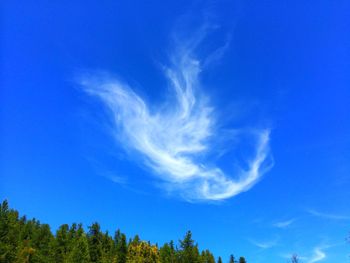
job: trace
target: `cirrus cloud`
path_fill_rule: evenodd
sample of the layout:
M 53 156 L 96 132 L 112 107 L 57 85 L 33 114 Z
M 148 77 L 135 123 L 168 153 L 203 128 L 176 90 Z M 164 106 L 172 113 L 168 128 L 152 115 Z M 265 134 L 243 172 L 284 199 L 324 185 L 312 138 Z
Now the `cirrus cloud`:
M 248 190 L 257 183 L 263 174 L 273 165 L 269 153 L 269 145 L 270 133 L 269 129 L 256 130 L 250 135 L 255 144 L 251 157 L 244 162 L 244 168 L 240 168 L 236 174 L 230 175 L 221 168 L 209 161 L 204 161 L 203 156 L 209 156 L 215 148 L 213 144 L 214 139 L 219 136 L 219 123 L 214 113 L 214 107 L 201 88 L 200 75 L 209 60 L 201 60 L 193 53 L 203 37 L 201 33 L 195 38 L 178 45 L 172 56 L 170 66 L 164 68 L 164 74 L 172 87 L 173 97 L 158 107 L 152 107 L 126 83 L 116 78 L 87 75 L 82 77 L 80 83 L 86 92 L 99 98 L 112 114 L 113 124 L 113 132 L 117 141 L 127 149 L 142 156 L 145 164 L 160 180 L 165 189 L 178 193 L 184 198 L 191 201 L 220 200 L 232 197 Z M 216 57 L 223 52 L 214 52 Z

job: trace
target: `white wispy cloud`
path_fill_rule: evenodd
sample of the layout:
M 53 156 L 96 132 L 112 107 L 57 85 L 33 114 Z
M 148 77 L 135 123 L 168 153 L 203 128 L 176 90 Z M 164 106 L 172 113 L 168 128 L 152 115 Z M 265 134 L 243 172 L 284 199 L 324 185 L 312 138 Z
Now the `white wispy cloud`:
M 308 263 L 313 263 L 321 261 L 325 259 L 326 257 L 326 253 L 321 249 L 323 248 L 317 247 L 313 250 L 313 255 L 311 257 L 308 261 Z
M 286 228 L 290 226 L 296 219 L 294 218 L 289 220 L 284 221 L 280 221 L 273 224 L 274 227 L 281 228 Z
M 274 239 L 270 240 L 260 241 L 258 241 L 251 239 L 248 240 L 254 245 L 262 249 L 268 249 L 273 247 L 277 245 L 279 240 L 279 237 L 275 237 Z
M 115 78 L 104 76 L 85 75 L 80 82 L 86 92 L 101 99 L 112 114 L 114 135 L 118 142 L 133 154 L 137 153 L 143 157 L 144 162 L 163 183 L 164 188 L 178 193 L 187 200 L 222 200 L 236 195 L 250 189 L 273 164 L 269 156 L 269 143 L 270 133 L 269 129 L 257 130 L 251 134 L 252 140 L 256 142 L 251 159 L 245 160 L 244 167 L 236 174 L 229 175 L 210 161 L 205 161 L 204 157 L 212 153 L 216 146 L 212 143 L 216 137 L 220 136 L 218 126 L 219 121 L 215 117 L 214 108 L 209 99 L 202 91 L 199 76 L 204 69 L 202 65 L 208 63 L 205 59 L 201 60 L 193 54 L 197 46 L 204 37 L 203 33 L 183 43 L 178 42 L 176 50 L 171 56 L 170 66 L 164 68 L 164 73 L 169 82 L 173 92 L 170 99 L 157 107 L 151 106 L 127 84 Z M 215 53 L 216 58 L 221 53 L 221 49 Z
M 327 219 L 338 220 L 350 220 L 350 216 L 337 214 L 327 213 L 320 212 L 315 210 L 310 209 L 306 211 L 311 215 Z
M 303 256 L 298 255 L 300 254 L 292 253 L 285 253 L 281 255 L 282 257 L 287 259 L 291 259 L 292 255 L 297 255 L 298 259 L 303 261 L 301 262 L 312 263 L 313 263 L 325 260 L 327 257 L 326 249 L 327 250 L 333 247 L 334 247 L 345 244 L 342 242 L 338 243 L 328 244 L 320 244 L 313 247 L 306 252 L 304 250 Z

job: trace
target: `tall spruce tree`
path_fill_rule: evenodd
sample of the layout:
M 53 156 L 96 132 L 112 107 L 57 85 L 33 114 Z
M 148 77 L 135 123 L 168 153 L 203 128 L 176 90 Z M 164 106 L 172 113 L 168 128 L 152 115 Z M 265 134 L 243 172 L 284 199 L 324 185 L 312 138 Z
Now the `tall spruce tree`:
M 208 250 L 204 250 L 201 252 L 200 261 L 202 263 L 216 263 L 215 258 L 212 253 Z
M 91 262 L 101 262 L 102 258 L 102 234 L 100 230 L 100 225 L 96 222 L 89 227 L 88 240 L 89 246 L 90 258 Z
M 88 240 L 85 233 L 82 233 L 82 234 L 74 239 L 74 241 L 72 249 L 68 257 L 68 262 L 71 263 L 90 263 L 90 257 Z
M 126 261 L 128 247 L 127 246 L 126 238 L 125 234 L 121 233 L 119 229 L 118 229 L 115 234 L 114 243 L 115 241 L 116 259 L 116 263 L 125 263 Z
M 185 236 L 184 239 L 179 241 L 180 242 L 180 246 L 179 257 L 181 263 L 196 263 L 200 261 L 200 258 L 197 243 L 196 245 L 193 239 L 192 240 L 192 235 L 191 231 L 188 231 Z
M 64 224 L 60 226 L 56 232 L 56 237 L 54 243 L 54 249 L 53 253 L 54 261 L 58 263 L 64 263 L 66 260 L 68 254 L 69 248 L 69 240 L 68 236 L 69 226 L 66 224 Z
M 16 258 L 17 252 L 19 245 L 19 239 L 21 228 L 23 225 L 19 223 L 18 212 L 13 210 L 9 209 L 8 201 L 4 200 L 0 205 L 0 262 L 14 262 L 15 258 Z

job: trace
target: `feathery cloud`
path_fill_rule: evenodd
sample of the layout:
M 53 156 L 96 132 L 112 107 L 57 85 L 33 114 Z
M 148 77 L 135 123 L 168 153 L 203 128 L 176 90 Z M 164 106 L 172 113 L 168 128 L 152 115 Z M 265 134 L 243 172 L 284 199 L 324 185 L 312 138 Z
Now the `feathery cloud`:
M 291 219 L 286 221 L 282 221 L 274 223 L 273 226 L 279 228 L 286 228 L 292 224 L 296 219 L 292 218 L 294 219 Z
M 313 254 L 309 261 L 307 262 L 312 263 L 313 263 L 321 261 L 326 258 L 326 254 L 320 247 L 316 247 L 313 252 Z
M 278 245 L 279 240 L 280 240 L 279 236 L 277 236 L 270 240 L 260 241 L 259 241 L 252 239 L 248 239 L 249 242 L 263 250 L 271 248 L 277 245 Z
M 314 216 L 323 218 L 327 219 L 338 220 L 350 220 L 350 216 L 335 214 L 327 213 L 323 213 L 315 210 L 309 209 L 311 210 L 307 210 L 308 213 Z
M 164 68 L 164 72 L 173 90 L 173 98 L 161 105 L 155 110 L 127 84 L 115 78 L 87 75 L 82 78 L 81 83 L 87 93 L 99 97 L 112 114 L 114 135 L 118 142 L 127 149 L 139 154 L 144 160 L 144 164 L 151 169 L 160 180 L 165 189 L 178 192 L 183 198 L 193 201 L 208 200 L 221 200 L 235 196 L 250 189 L 273 164 L 269 156 L 269 139 L 270 133 L 269 129 L 258 130 L 251 134 L 252 140 L 256 142 L 251 159 L 246 160 L 245 168 L 240 168 L 238 174 L 229 177 L 221 168 L 209 162 L 203 161 L 203 156 L 209 155 L 215 147 L 212 142 L 215 137 L 219 136 L 218 121 L 215 117 L 214 108 L 210 103 L 209 98 L 202 92 L 199 76 L 209 60 L 201 60 L 196 57 L 194 52 L 200 41 L 204 38 L 203 34 L 195 34 L 195 38 L 178 45 L 176 51 L 171 58 L 171 66 Z M 214 54 L 221 53 L 221 49 Z

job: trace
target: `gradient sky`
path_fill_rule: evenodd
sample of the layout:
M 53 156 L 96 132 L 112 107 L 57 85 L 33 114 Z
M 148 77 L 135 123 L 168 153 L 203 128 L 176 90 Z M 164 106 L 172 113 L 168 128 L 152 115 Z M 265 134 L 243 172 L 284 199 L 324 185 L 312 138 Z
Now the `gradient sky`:
M 83 222 L 85 226 L 94 221 L 100 222 L 103 229 L 113 231 L 118 227 L 129 236 L 138 233 L 142 239 L 161 244 L 172 239 L 177 240 L 189 229 L 202 250 L 208 248 L 226 260 L 231 253 L 237 256 L 244 255 L 250 263 L 285 262 L 292 253 L 297 253 L 304 262 L 349 262 L 350 246 L 344 241 L 350 230 L 350 33 L 350 3 L 346 1 L 209 1 L 133 1 L 4 1 L 1 15 L 0 166 L 0 199 L 7 198 L 12 206 L 24 214 L 50 224 L 54 230 L 62 223 Z

